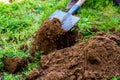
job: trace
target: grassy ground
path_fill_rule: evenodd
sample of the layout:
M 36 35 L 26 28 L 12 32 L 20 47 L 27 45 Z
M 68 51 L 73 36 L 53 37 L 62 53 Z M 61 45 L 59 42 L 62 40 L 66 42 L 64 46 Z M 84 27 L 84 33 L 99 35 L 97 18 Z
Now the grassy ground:
M 18 50 L 19 46 L 25 43 L 28 45 L 29 45 L 32 39 L 31 37 L 39 27 L 42 22 L 53 12 L 57 9 L 63 10 L 64 12 L 65 8 L 65 7 L 68 1 L 66 0 L 59 0 L 61 1 L 55 0 L 24 0 L 20 3 L 14 2 L 11 4 L 7 4 L 0 3 L 0 59 L 3 57 L 6 56 L 12 56 L 25 57 L 30 55 L 27 55 L 23 52 Z M 109 2 L 109 0 L 101 0 L 101 2 L 96 0 L 90 0 L 89 2 L 88 0 L 78 12 L 77 16 L 81 18 L 79 22 L 76 25 L 80 32 L 85 36 L 82 40 L 87 39 L 95 34 L 95 33 L 90 30 L 92 27 L 96 27 L 99 31 L 104 31 L 110 33 L 112 33 L 108 30 L 113 27 L 114 27 L 116 31 L 120 29 L 120 8 L 118 7 L 113 6 L 112 2 Z M 0 71 L 3 71 L 4 73 L 4 79 L 7 80 L 18 80 L 18 78 L 22 78 L 22 80 L 25 80 L 21 77 L 24 75 L 27 75 L 33 68 L 38 67 L 38 58 L 36 57 L 33 62 L 34 63 L 29 63 L 26 68 L 23 68 L 22 72 L 18 73 L 15 75 L 9 74 L 2 69 L 3 65 L 1 61 L 1 60 L 0 61 Z M 74 29 L 75 28 L 71 29 L 74 30 Z M 36 54 L 37 55 L 40 53 Z M 15 76 L 14 78 L 12 77 Z

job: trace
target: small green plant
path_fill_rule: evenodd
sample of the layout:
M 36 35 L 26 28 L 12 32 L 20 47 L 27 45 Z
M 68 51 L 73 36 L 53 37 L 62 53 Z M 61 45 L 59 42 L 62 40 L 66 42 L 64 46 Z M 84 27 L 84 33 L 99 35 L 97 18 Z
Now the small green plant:
M 26 68 L 21 69 L 24 70 L 21 72 L 23 75 L 28 75 L 30 71 L 32 71 L 33 69 L 38 68 L 38 63 L 28 63 Z M 27 69 L 26 69 L 27 68 Z
M 19 57 L 24 58 L 29 56 L 29 54 L 25 54 L 24 52 L 20 51 L 13 52 L 11 51 L 0 50 L 0 59 L 6 57 Z
M 1 59 L 0 60 L 0 71 L 4 70 L 3 69 L 4 64 L 3 63 Z
M 18 79 L 26 80 L 21 76 L 23 75 L 16 75 L 16 76 L 11 74 L 5 73 L 4 74 L 3 80 L 20 80 Z
M 120 80 L 120 78 L 116 77 L 112 77 L 111 80 Z

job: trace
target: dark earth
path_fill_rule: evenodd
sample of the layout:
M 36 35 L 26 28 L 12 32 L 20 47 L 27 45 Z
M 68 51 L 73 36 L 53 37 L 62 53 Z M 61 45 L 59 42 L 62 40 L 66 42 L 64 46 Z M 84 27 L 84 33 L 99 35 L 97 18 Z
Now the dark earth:
M 40 66 L 42 66 L 38 69 L 35 69 L 29 73 L 28 77 L 27 75 L 27 80 L 101 80 L 99 79 L 109 80 L 111 77 L 116 76 L 120 77 L 120 32 L 111 34 L 107 34 L 103 32 L 102 32 L 92 37 L 88 40 L 80 43 L 77 43 L 73 46 L 69 47 L 59 50 L 53 52 L 47 55 L 42 55 L 40 61 Z
M 22 58 L 14 57 L 9 57 L 3 60 L 4 65 L 4 69 L 10 73 L 15 73 L 19 71 L 20 71 L 20 70 L 24 65 L 25 67 L 26 62 L 27 63 L 26 59 Z
M 76 32 L 66 31 L 60 27 L 61 25 L 60 21 L 58 19 L 54 18 L 53 20 L 47 20 L 43 22 L 43 23 L 35 34 L 34 39 L 32 43 L 32 47 L 30 51 L 30 54 L 33 55 L 34 55 L 35 51 L 40 51 L 40 50 L 44 51 L 44 54 L 47 54 L 53 51 L 58 50 L 63 48 L 68 47 L 76 43 L 78 37 L 78 33 Z

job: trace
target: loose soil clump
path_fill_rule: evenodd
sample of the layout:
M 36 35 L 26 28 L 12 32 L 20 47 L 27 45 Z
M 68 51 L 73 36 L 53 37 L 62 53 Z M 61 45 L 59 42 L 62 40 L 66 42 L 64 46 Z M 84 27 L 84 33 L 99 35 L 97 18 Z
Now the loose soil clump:
M 111 78 L 109 77 L 116 76 L 120 76 L 120 43 L 119 45 L 120 40 L 120 36 L 119 36 L 115 34 L 108 34 L 101 32 L 103 33 L 98 33 L 96 36 L 92 37 L 87 41 L 75 44 L 74 46 L 55 51 L 47 55 L 43 55 L 41 56 L 40 65 L 41 67 L 38 69 L 36 69 L 29 73 L 28 77 L 27 75 L 27 80 L 84 80 L 88 79 L 92 80 L 107 79 L 107 80 Z
M 3 60 L 4 65 L 4 69 L 8 71 L 10 73 L 15 73 L 19 71 L 24 65 L 25 67 L 26 62 L 27 63 L 26 59 L 15 57 L 10 57 Z
M 45 54 L 49 54 L 47 53 L 51 52 L 55 50 L 58 50 L 63 48 L 68 47 L 72 45 L 76 42 L 77 38 L 77 32 L 75 32 L 65 31 L 65 30 L 61 28 L 61 24 L 59 20 L 55 18 L 52 20 L 47 20 L 43 22 L 43 23 L 35 34 L 34 39 L 32 43 L 32 47 L 30 51 L 30 54 L 33 55 L 34 55 L 35 51 L 40 51 L 40 50 L 44 51 Z
M 27 44 L 24 44 L 20 46 L 19 49 L 21 51 L 27 52 L 28 48 Z
M 98 31 L 97 27 L 93 27 L 89 30 L 92 32 L 98 32 L 99 30 Z

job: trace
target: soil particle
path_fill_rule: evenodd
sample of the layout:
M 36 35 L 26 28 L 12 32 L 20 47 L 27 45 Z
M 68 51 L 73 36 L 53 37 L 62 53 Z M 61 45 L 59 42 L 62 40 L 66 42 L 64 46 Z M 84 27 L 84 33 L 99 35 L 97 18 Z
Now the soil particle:
M 118 38 L 120 38 L 120 31 L 113 34 L 119 36 L 116 38 L 118 39 L 114 39 L 120 47 L 120 40 Z
M 15 73 L 19 71 L 24 65 L 25 67 L 26 61 L 26 60 L 22 58 L 12 57 L 13 58 L 10 57 L 3 60 L 4 65 L 4 69 L 8 71 L 10 73 Z
M 109 31 L 114 32 L 115 32 L 115 27 L 111 27 L 109 30 Z
M 12 0 L 9 0 L 10 3 L 12 3 Z
M 97 27 L 93 27 L 89 30 L 92 32 L 98 32 L 99 30 L 98 31 Z
M 35 80 L 39 75 L 40 77 L 40 71 L 37 69 L 33 69 L 33 70 L 29 75 L 29 79 L 27 78 L 25 79 L 30 80 Z
M 47 54 L 53 51 L 58 50 L 63 48 L 68 47 L 72 45 L 76 42 L 77 37 L 77 33 L 75 32 L 66 31 L 60 27 L 61 25 L 60 21 L 57 19 L 55 18 L 51 20 L 47 20 L 43 22 L 43 23 L 35 34 L 34 39 L 31 45 L 32 45 L 30 52 L 31 55 L 34 55 L 35 51 L 40 51 L 40 50 L 44 51 L 45 54 Z
M 111 40 L 117 43 L 118 46 L 120 46 L 120 32 L 116 32 L 112 34 L 107 34 L 106 36 L 104 32 L 97 33 L 98 36 L 102 36 L 107 37 Z
M 21 50 L 25 52 L 28 50 L 28 46 L 25 44 L 24 44 L 20 46 L 19 50 Z
M 120 46 L 118 45 L 120 38 L 120 37 L 114 34 L 108 34 L 101 32 L 103 33 L 98 33 L 96 36 L 92 37 L 88 40 L 80 43 L 75 44 L 74 46 L 65 48 L 60 50 L 55 51 L 47 55 L 42 55 L 41 58 L 40 63 L 41 67 L 38 69 L 38 73 L 39 73 L 37 77 L 35 76 L 36 77 L 30 75 L 32 72 L 32 74 L 37 73 L 34 71 L 30 72 L 28 76 L 27 75 L 27 80 L 64 80 L 94 80 L 105 79 L 107 80 L 111 78 L 109 77 L 116 76 L 120 76 Z

